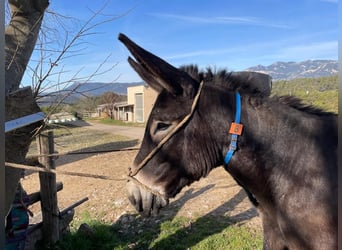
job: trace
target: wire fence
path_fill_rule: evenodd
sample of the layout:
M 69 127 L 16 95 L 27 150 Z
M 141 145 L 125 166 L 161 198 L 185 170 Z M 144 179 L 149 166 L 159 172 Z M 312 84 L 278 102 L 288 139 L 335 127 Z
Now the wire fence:
M 35 162 L 35 166 L 15 163 L 5 162 L 5 166 L 8 167 L 27 170 L 35 172 L 42 172 L 54 174 L 61 174 L 66 175 L 83 177 L 96 178 L 105 180 L 122 181 L 127 181 L 127 179 L 125 178 L 113 178 L 109 176 L 93 174 L 68 171 L 61 170 L 55 169 L 51 169 L 43 168 L 38 162 Z M 84 151 L 74 152 L 56 153 L 50 154 L 30 155 L 30 158 L 36 158 L 44 156 L 47 157 L 56 157 L 70 155 L 75 155 L 96 154 L 109 153 L 114 152 L 135 151 L 141 149 L 139 148 L 126 148 L 124 149 L 120 149 L 100 150 Z
M 136 151 L 141 149 L 139 148 L 125 148 L 123 149 L 118 149 L 100 150 L 82 151 L 76 151 L 61 153 L 56 153 L 45 155 L 30 155 L 30 157 L 51 156 L 52 157 L 64 156 L 69 155 L 76 155 L 93 154 L 98 154 L 116 152 L 132 151 Z

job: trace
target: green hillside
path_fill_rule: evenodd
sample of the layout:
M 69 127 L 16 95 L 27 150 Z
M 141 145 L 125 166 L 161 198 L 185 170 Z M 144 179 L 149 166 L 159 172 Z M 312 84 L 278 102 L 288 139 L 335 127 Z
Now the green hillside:
M 338 113 L 338 79 L 337 75 L 335 76 L 324 77 L 318 78 L 304 78 L 291 80 L 287 81 L 287 80 L 274 81 L 272 88 L 272 95 L 290 95 L 298 97 L 303 100 L 303 102 L 323 109 L 324 110 L 333 112 Z

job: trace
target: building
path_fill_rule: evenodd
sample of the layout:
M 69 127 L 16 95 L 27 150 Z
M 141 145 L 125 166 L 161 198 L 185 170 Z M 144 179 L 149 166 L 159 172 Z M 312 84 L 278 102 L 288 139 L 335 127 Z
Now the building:
M 127 102 L 119 102 L 121 103 L 116 103 L 115 108 L 115 119 L 123 121 L 127 121 L 132 122 L 133 120 L 133 115 L 134 105 L 132 104 L 127 104 Z
M 127 102 L 116 102 L 118 103 L 114 103 L 102 104 L 97 106 L 97 117 L 104 118 L 109 118 L 117 120 L 126 121 L 132 121 L 133 109 L 133 105 L 128 105 Z
M 97 109 L 98 117 L 103 117 L 101 118 L 110 117 L 113 119 L 131 122 L 144 123 L 146 122 L 152 109 L 158 93 L 150 87 L 146 85 L 138 85 L 138 86 L 127 87 L 127 102 L 123 102 L 111 104 L 105 104 L 99 105 Z
M 138 86 L 128 87 L 127 90 L 127 105 L 131 105 L 133 106 L 132 115 L 132 120 L 133 122 L 144 123 L 146 122 L 153 107 L 155 101 L 158 94 L 155 90 L 150 87 L 146 85 L 140 85 Z

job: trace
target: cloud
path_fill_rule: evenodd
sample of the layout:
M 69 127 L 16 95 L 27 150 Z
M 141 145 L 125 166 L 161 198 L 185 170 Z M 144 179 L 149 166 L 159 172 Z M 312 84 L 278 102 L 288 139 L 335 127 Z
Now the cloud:
M 211 24 L 232 25 L 234 24 L 245 25 L 262 26 L 267 27 L 282 28 L 286 29 L 290 28 L 290 26 L 283 24 L 278 24 L 272 21 L 272 22 L 260 19 L 260 18 L 253 17 L 235 16 L 228 16 L 206 17 L 202 17 L 182 15 L 178 15 L 163 13 L 150 13 L 150 15 L 160 18 L 167 19 L 182 21 L 190 23 L 201 24 Z
M 218 21 L 222 21 L 223 24 L 241 24 L 258 26 L 262 26 L 278 28 L 282 28 L 286 29 L 290 28 L 290 26 L 282 24 L 278 24 L 265 21 L 262 20 L 258 18 L 250 17 L 216 17 L 215 19 Z

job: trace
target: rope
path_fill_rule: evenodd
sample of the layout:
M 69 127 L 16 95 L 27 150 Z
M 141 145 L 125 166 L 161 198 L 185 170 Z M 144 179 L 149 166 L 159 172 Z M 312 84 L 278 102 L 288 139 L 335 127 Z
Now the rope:
M 117 179 L 102 175 L 90 174 L 86 173 L 82 173 L 66 171 L 55 169 L 49 169 L 43 168 L 39 166 L 29 166 L 21 164 L 5 162 L 5 166 L 8 167 L 20 169 L 30 170 L 36 172 L 41 172 L 55 174 L 59 174 L 75 176 L 83 177 L 96 178 L 106 180 L 123 181 L 127 181 L 127 179 L 125 178 L 117 178 Z
M 204 84 L 203 80 L 200 84 L 199 88 L 192 104 L 190 112 L 183 119 L 175 128 L 162 139 L 159 143 L 144 159 L 137 167 L 134 171 L 133 171 L 128 175 L 131 177 L 135 176 L 145 165 L 157 152 L 184 124 L 190 119 L 194 112 L 199 99 L 202 88 Z
M 129 176 L 127 177 L 129 181 L 133 181 L 136 185 L 141 187 L 147 191 L 157 196 L 159 196 L 163 197 L 165 196 L 159 193 L 159 192 L 152 189 L 138 180 L 132 176 Z
M 71 155 L 75 155 L 92 154 L 98 154 L 105 153 L 116 152 L 133 151 L 141 149 L 139 148 L 127 148 L 125 149 L 118 149 L 104 150 L 90 151 L 72 152 L 59 153 L 47 154 L 33 155 L 29 155 L 30 158 L 36 157 L 40 157 L 44 156 L 53 157 Z

